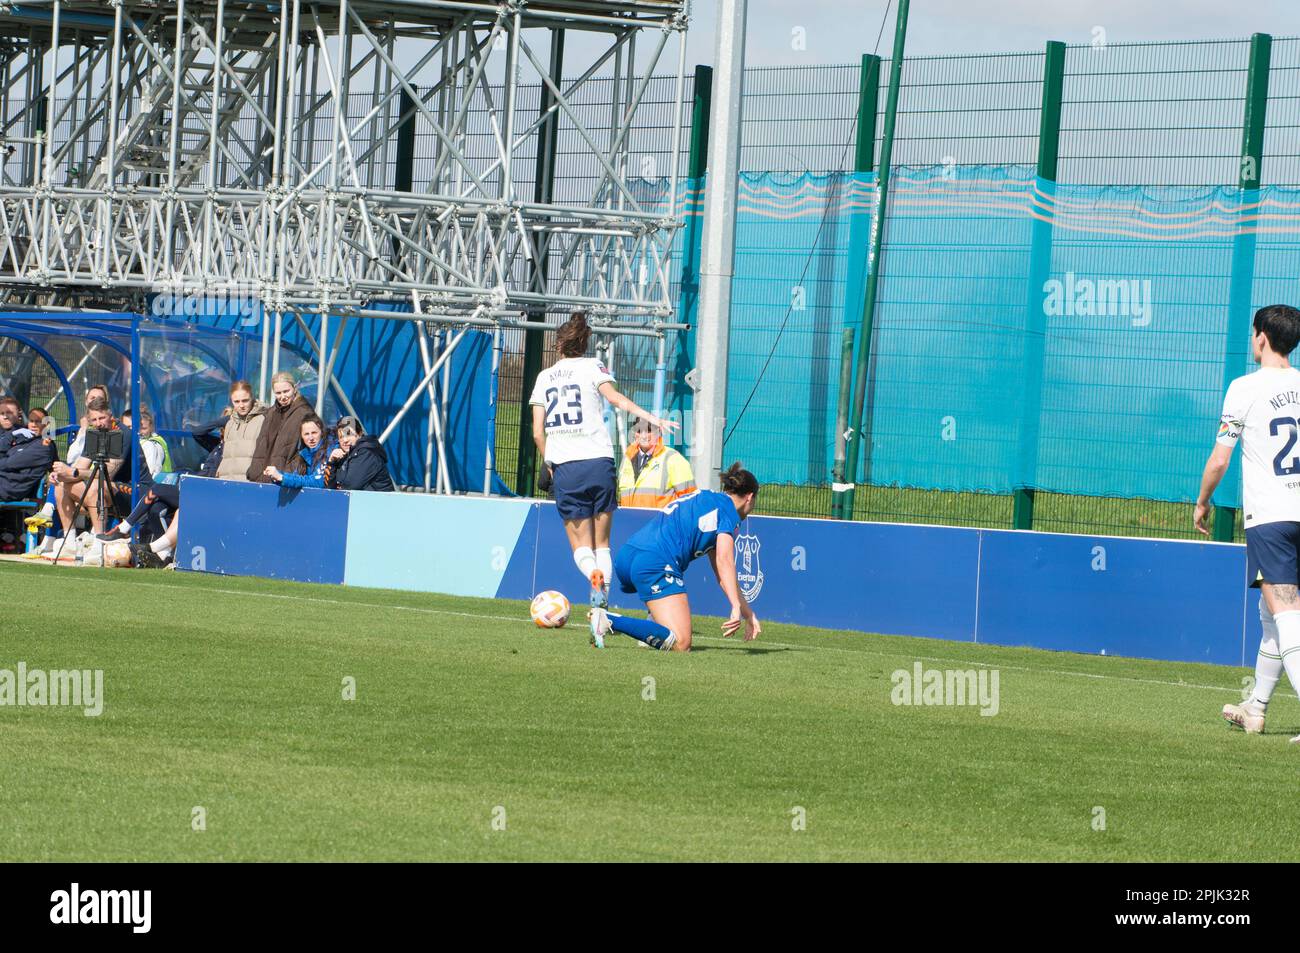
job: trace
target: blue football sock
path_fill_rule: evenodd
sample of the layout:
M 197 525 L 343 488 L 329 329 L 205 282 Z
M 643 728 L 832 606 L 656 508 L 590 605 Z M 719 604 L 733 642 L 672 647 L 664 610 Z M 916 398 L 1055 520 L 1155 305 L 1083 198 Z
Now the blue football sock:
M 613 631 L 627 635 L 646 644 L 654 649 L 659 649 L 664 641 L 670 634 L 670 629 L 650 619 L 643 619 L 627 617 L 610 612 L 608 615 Z

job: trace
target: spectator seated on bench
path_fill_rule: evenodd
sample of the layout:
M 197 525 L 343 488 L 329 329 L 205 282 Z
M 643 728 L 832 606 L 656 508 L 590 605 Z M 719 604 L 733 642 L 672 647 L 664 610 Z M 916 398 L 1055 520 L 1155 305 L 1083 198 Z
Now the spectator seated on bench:
M 46 440 L 39 431 L 34 431 L 29 428 L 15 428 L 5 433 L 0 440 L 0 503 L 30 503 L 33 509 L 41 507 L 40 492 L 43 481 L 57 458 L 57 452 L 51 440 Z
M 8 441 L 14 431 L 23 428 L 24 418 L 21 407 L 15 398 L 3 395 L 0 399 L 0 452 L 8 446 Z
M 46 482 L 45 502 L 38 512 L 24 520 L 29 534 L 45 529 L 46 533 L 42 547 L 44 552 L 51 551 L 64 530 L 56 513 L 57 500 L 60 486 L 56 480 L 51 479 Z M 75 435 L 70 442 L 65 460 L 69 466 L 75 466 L 84 451 L 88 421 L 83 415 Z M 82 406 L 86 408 L 96 397 L 108 402 L 109 393 L 106 385 L 97 384 L 87 388 Z M 44 432 L 53 441 L 59 432 L 51 419 L 44 424 Z M 30 558 L 36 558 L 41 554 L 28 552 Z
M 57 453 L 51 442 L 36 436 L 17 439 L 0 458 L 0 503 L 13 504 L 17 503 L 30 504 L 32 509 L 38 509 L 42 505 L 41 494 L 42 485 L 46 475 L 57 458 Z
M 156 481 L 162 474 L 173 472 L 174 468 L 168 445 L 165 439 L 155 431 L 154 417 L 149 410 L 141 410 L 138 431 L 139 446 L 144 464 L 142 475 L 147 474 L 149 482 Z M 129 409 L 122 414 L 123 427 L 128 430 L 133 429 L 133 412 Z
M 37 511 L 42 507 L 45 478 L 58 455 L 52 441 L 43 438 L 45 416 L 43 411 L 33 411 L 26 428 L 15 428 L 4 433 L 0 455 L 0 510 L 18 514 Z M 36 545 L 35 529 L 27 528 L 26 550 L 32 551 Z
M 94 482 L 87 482 L 93 461 L 83 455 L 71 466 L 57 461 L 52 468 L 52 479 L 56 492 L 56 509 L 65 532 L 71 531 L 75 514 L 80 506 L 90 519 L 92 533 L 102 533 L 104 529 L 98 496 L 100 488 Z M 87 419 L 89 428 L 104 432 L 121 430 L 106 401 L 96 397 L 87 406 Z M 122 469 L 130 463 L 125 457 L 107 461 L 106 471 L 110 492 L 115 493 L 120 489 L 113 483 L 122 479 Z M 130 446 L 128 434 L 126 446 Z M 129 469 L 126 475 L 129 481 Z

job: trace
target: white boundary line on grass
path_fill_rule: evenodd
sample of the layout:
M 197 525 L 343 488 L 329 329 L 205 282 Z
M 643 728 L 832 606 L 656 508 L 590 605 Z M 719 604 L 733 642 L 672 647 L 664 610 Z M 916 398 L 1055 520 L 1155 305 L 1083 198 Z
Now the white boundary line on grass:
M 947 657 L 924 656 L 903 652 L 884 652 L 867 649 L 852 649 L 835 646 L 813 645 L 764 641 L 761 647 L 786 648 L 800 650 L 828 651 L 883 658 L 906 658 L 918 661 L 946 662 L 1038 674 L 1120 681 L 1138 684 L 1185 688 L 1240 694 L 1241 688 L 1142 678 L 1108 674 L 1038 668 Z M 184 586 L 140 581 L 129 585 L 192 592 L 202 592 L 315 603 L 330 605 L 412 612 L 524 624 L 525 620 L 512 616 L 503 616 L 451 610 L 291 595 L 202 587 L 192 590 Z M 718 637 L 696 636 L 700 640 L 728 644 L 745 644 L 737 640 Z M 73 578 L 104 582 L 102 577 L 79 574 Z M 1278 692 L 1295 699 L 1294 693 Z

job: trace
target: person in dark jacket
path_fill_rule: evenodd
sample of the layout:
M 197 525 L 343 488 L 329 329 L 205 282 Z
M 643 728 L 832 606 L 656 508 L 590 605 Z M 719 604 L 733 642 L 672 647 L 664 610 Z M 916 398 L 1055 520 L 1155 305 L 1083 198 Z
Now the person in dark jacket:
M 330 454 L 329 462 L 325 469 L 324 487 L 331 489 L 381 491 L 393 491 L 395 487 L 388 470 L 386 452 L 376 437 L 367 434 L 357 418 L 348 416 L 340 419 L 336 428 L 339 447 Z
M 207 454 L 197 473 L 205 477 L 216 477 L 222 458 L 224 446 L 222 439 L 225 425 L 231 413 L 229 405 L 223 412 L 222 416 L 208 422 L 191 427 L 191 435 L 200 448 Z
M 302 420 L 312 411 L 312 407 L 299 393 L 293 376 L 285 371 L 273 375 L 272 382 L 273 405 L 265 413 L 255 452 L 246 473 L 247 479 L 254 482 L 271 482 L 265 471 L 268 466 L 281 471 L 293 471 L 297 457 Z
M 20 433 L 25 433 L 23 412 L 19 404 L 13 397 L 0 397 L 0 452 L 6 451 Z
M 19 431 L 20 435 L 12 437 L 7 448 L 0 456 L 0 502 L 16 502 L 34 499 L 45 476 L 49 472 L 57 457 L 57 451 L 53 443 L 24 429 Z

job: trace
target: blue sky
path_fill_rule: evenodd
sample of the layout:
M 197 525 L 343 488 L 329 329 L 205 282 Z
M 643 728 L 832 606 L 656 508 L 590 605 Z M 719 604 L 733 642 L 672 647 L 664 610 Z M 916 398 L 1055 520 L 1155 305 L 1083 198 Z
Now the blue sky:
M 1276 36 L 1300 34 L 1300 0 L 1256 0 L 1232 5 L 1220 0 L 1165 0 L 1161 2 L 1122 0 L 912 0 L 906 52 L 910 55 L 1033 50 L 1054 39 L 1072 43 L 1091 43 L 1099 26 L 1110 43 L 1171 40 L 1240 38 L 1255 32 L 1270 32 Z M 886 4 L 884 0 L 750 0 L 746 54 L 748 66 L 801 65 L 856 62 L 861 53 L 873 51 Z M 687 50 L 688 65 L 713 62 L 717 0 L 694 0 Z M 891 48 L 895 7 L 891 7 L 879 51 L 886 56 Z M 795 29 L 801 28 L 804 48 L 797 49 Z

